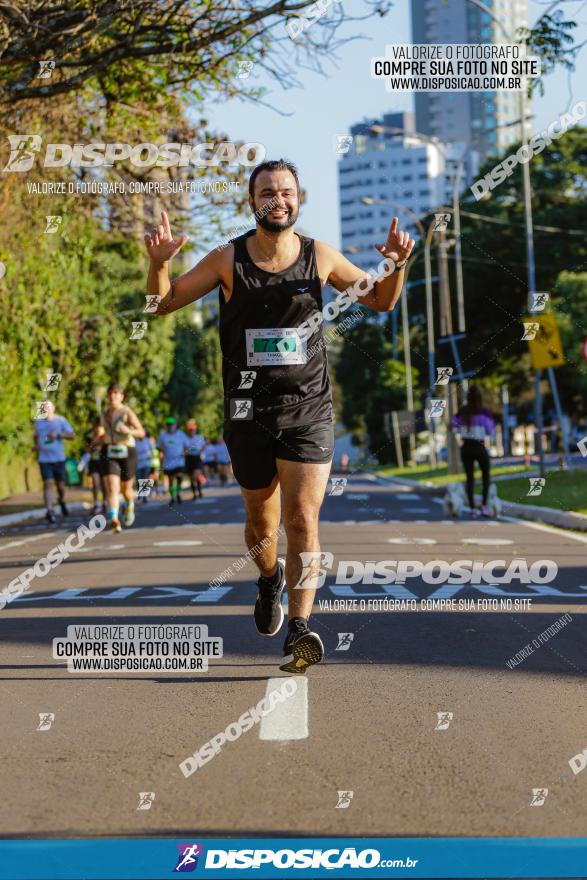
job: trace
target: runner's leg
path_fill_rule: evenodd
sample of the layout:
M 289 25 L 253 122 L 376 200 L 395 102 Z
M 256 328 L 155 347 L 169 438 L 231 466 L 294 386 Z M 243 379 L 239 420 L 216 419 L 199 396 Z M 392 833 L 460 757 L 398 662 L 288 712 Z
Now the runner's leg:
M 475 460 L 474 456 L 471 456 L 471 452 L 468 448 L 466 442 L 461 449 L 461 457 L 463 465 L 465 469 L 466 477 L 466 490 L 470 508 L 474 510 L 475 506 L 474 501 L 474 476 Z
M 245 542 L 254 562 L 262 576 L 270 578 L 277 572 L 277 531 L 279 527 L 281 512 L 281 503 L 278 477 L 276 475 L 268 487 L 260 489 L 247 489 L 240 487 L 246 512 L 245 535 Z
M 104 477 L 105 488 L 106 492 L 106 500 L 108 512 L 110 518 L 118 519 L 120 484 L 120 477 L 116 474 L 106 474 Z
M 482 484 L 483 502 L 482 500 L 483 507 L 487 507 L 490 479 L 490 461 L 488 452 L 485 447 L 480 447 L 477 459 L 482 473 Z
M 55 481 L 57 492 L 58 498 L 60 503 L 63 503 L 65 499 L 65 483 L 59 479 Z
M 317 576 L 310 577 L 304 589 L 295 589 L 302 575 L 302 565 L 300 553 L 307 551 L 320 551 L 318 527 L 319 513 L 325 494 L 332 463 L 304 463 L 277 459 L 276 462 L 283 495 L 283 521 L 287 537 L 286 580 L 288 591 L 288 618 L 300 617 L 307 620 L 312 611 L 316 589 L 315 585 Z
M 44 501 L 48 512 L 50 513 L 53 508 L 52 479 L 47 480 L 43 480 L 43 491 Z

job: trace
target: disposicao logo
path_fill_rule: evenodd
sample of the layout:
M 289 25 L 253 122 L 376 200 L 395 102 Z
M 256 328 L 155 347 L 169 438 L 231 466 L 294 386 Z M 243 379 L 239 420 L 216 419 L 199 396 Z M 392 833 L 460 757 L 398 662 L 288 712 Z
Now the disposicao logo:
M 190 143 L 166 143 L 161 145 L 150 143 L 131 144 L 117 143 L 92 143 L 82 144 L 48 143 L 41 164 L 46 168 L 78 167 L 83 168 L 108 167 L 117 162 L 126 161 L 137 168 L 163 167 L 161 168 L 194 166 L 240 165 L 251 167 L 262 162 L 266 154 L 266 148 L 260 143 L 248 143 L 238 146 L 231 142 L 194 144 Z M 26 172 L 32 169 L 36 155 L 40 153 L 43 144 L 41 136 L 36 134 L 7 135 L 10 147 L 10 155 L 2 172 Z
M 203 855 L 203 846 L 198 843 L 184 843 L 176 845 L 179 851 L 177 864 L 173 870 L 176 872 L 193 872 L 196 868 L 198 864 L 198 858 Z

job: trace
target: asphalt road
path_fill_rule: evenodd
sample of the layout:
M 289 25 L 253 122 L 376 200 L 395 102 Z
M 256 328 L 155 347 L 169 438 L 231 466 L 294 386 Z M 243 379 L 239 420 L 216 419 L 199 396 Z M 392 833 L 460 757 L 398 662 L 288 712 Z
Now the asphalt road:
M 586 538 L 517 521 L 446 521 L 439 502 L 364 475 L 351 478 L 342 495 L 325 497 L 320 540 L 335 562 L 317 596 L 331 608 L 317 608 L 311 622 L 324 641 L 327 660 L 297 681 L 297 693 L 186 779 L 178 765 L 284 681 L 278 669 L 283 637 L 260 639 L 252 621 L 256 574 L 252 561 L 236 572 L 234 565 L 243 556 L 243 509 L 237 488 L 210 487 L 204 500 L 169 509 L 161 500 L 138 508 L 137 524 L 119 535 L 99 534 L 45 577 L 34 579 L 28 592 L 0 611 L 0 739 L 2 746 L 0 834 L 6 838 L 247 835 L 417 836 L 582 836 L 587 808 L 587 772 L 572 773 L 568 761 L 587 747 L 585 604 L 587 600 Z M 67 625 L 208 624 L 210 636 L 223 638 L 224 652 L 205 672 L 73 673 L 52 655 L 52 639 L 65 636 Z M 342 561 L 514 560 L 552 560 L 559 568 L 554 581 L 540 588 L 515 582 L 497 587 L 432 584 L 411 576 L 405 584 L 335 584 L 336 565 Z M 79 512 L 53 530 L 38 522 L 2 530 L 0 541 L 1 587 L 41 557 L 90 516 Z M 476 601 L 465 610 L 351 610 L 334 610 L 334 601 L 446 597 Z M 566 612 L 572 620 L 511 669 L 506 663 Z M 532 600 L 520 609 L 483 610 L 477 602 L 506 596 Z M 148 809 L 138 809 L 140 791 L 156 793 Z M 232 565 L 232 571 L 220 590 L 209 583 Z M 548 788 L 544 803 L 530 806 L 534 790 Z M 55 715 L 48 729 L 37 731 L 43 712 Z

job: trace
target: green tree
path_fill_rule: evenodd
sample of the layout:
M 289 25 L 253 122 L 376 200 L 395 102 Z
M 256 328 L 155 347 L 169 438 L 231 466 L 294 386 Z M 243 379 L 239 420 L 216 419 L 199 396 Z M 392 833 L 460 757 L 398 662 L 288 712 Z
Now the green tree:
M 556 312 L 565 360 L 565 364 L 556 370 L 563 407 L 567 412 L 584 419 L 587 414 L 587 363 L 581 353 L 581 348 L 587 336 L 587 272 L 576 273 L 564 271 L 560 273 L 553 290 Z
M 396 460 L 392 442 L 387 435 L 384 416 L 394 410 L 406 409 L 405 389 L 406 385 L 405 369 L 403 363 L 392 358 L 392 344 L 388 327 L 378 322 L 372 317 L 354 326 L 345 332 L 341 349 L 334 368 L 342 399 L 341 418 L 347 429 L 357 434 L 361 440 L 367 439 L 369 451 L 379 463 L 387 463 Z
M 175 349 L 173 361 L 173 371 L 165 391 L 165 395 L 169 401 L 170 410 L 184 421 L 190 418 L 196 418 L 201 433 L 212 437 L 222 432 L 223 414 L 222 362 L 216 316 L 205 309 L 197 313 L 203 317 L 201 328 L 196 327 L 185 312 L 178 321 L 175 336 Z

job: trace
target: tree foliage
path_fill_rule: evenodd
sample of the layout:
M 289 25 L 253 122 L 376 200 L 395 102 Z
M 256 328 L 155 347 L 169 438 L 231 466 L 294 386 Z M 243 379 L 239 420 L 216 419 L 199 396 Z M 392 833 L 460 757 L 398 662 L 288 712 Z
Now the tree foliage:
M 388 463 L 394 460 L 393 446 L 386 432 L 385 414 L 406 408 L 406 377 L 403 363 L 392 358 L 392 345 L 388 326 L 383 325 L 374 316 L 362 321 L 345 332 L 341 349 L 335 363 L 334 373 L 342 395 L 341 419 L 348 430 L 353 432 L 363 441 L 367 441 L 370 453 L 381 463 Z

